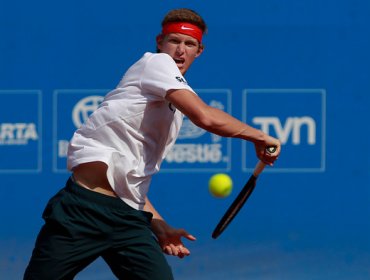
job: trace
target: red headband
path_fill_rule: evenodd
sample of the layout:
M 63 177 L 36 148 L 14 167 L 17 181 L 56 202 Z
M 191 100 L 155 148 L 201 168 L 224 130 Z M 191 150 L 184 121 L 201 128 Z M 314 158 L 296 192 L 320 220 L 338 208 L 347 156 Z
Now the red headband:
M 183 34 L 188 35 L 196 39 L 201 43 L 202 39 L 203 32 L 202 31 L 199 27 L 193 24 L 185 22 L 169 22 L 164 25 L 162 29 L 162 35 L 166 35 L 170 33 L 179 33 Z

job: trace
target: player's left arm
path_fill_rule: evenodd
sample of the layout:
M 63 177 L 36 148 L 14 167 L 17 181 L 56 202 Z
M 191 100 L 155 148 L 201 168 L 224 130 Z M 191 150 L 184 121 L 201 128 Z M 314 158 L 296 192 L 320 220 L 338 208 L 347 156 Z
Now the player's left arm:
M 150 199 L 146 198 L 146 202 L 144 207 L 144 211 L 152 212 L 153 218 L 151 224 L 152 230 L 154 234 L 155 234 L 162 249 L 166 254 L 176 256 L 180 258 L 190 255 L 190 252 L 188 248 L 186 248 L 181 239 L 183 237 L 187 239 L 192 241 L 196 240 L 196 238 L 183 229 L 177 229 L 170 226 L 166 222 L 162 217 L 156 210 L 149 200 Z

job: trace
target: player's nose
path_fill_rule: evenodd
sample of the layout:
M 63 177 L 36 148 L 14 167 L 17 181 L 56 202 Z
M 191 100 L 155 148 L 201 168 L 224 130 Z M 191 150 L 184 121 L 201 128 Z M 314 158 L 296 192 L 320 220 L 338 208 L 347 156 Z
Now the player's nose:
M 183 43 L 179 43 L 177 46 L 176 50 L 177 54 L 181 54 L 180 55 L 184 53 L 185 48 L 185 44 Z

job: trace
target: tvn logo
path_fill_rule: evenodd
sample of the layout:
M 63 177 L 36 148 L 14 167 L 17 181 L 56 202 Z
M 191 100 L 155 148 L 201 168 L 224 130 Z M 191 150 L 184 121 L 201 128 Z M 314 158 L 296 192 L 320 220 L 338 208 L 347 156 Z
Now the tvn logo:
M 273 134 L 280 140 L 283 145 L 287 144 L 289 139 L 293 145 L 301 145 L 301 135 L 304 129 L 307 130 L 307 138 L 306 140 L 309 145 L 316 145 L 316 122 L 312 117 L 308 116 L 303 116 L 301 117 L 288 117 L 283 125 L 278 117 L 254 117 L 251 122 L 257 126 L 260 126 L 261 130 L 270 135 Z
M 268 134 L 277 138 L 282 142 L 282 152 L 280 158 L 273 168 L 265 170 L 272 172 L 325 172 L 325 124 L 326 92 L 322 89 L 248 89 L 243 91 L 243 117 L 244 121 Z M 243 142 L 243 170 L 250 172 L 254 167 L 255 161 L 253 145 L 248 145 Z

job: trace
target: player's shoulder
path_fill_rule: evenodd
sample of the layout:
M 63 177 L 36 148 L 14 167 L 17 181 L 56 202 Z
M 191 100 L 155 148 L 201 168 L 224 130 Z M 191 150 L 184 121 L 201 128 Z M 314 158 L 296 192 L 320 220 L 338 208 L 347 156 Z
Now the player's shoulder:
M 139 59 L 132 65 L 131 66 L 125 74 L 135 72 L 140 72 L 144 69 L 148 70 L 149 69 L 160 69 L 164 67 L 168 67 L 172 64 L 176 65 L 171 57 L 167 54 L 163 53 L 159 53 L 145 52 L 141 57 L 140 59 Z
M 156 53 L 146 52 L 143 56 L 142 60 L 143 59 L 145 60 L 149 63 L 153 62 L 158 63 L 158 62 L 167 63 L 174 63 L 174 62 L 171 56 L 165 53 Z

